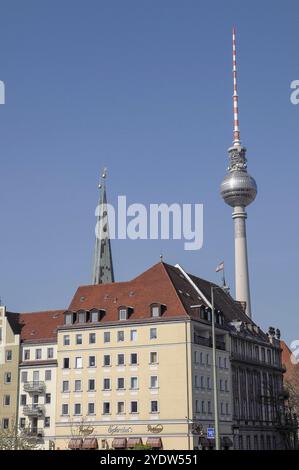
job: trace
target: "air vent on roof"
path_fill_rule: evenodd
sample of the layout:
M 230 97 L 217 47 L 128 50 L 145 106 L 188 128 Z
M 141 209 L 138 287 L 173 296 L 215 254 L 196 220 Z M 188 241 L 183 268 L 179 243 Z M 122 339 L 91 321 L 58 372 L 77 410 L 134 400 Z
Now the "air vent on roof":
M 131 297 L 135 295 L 135 292 L 134 291 L 130 291 L 129 294 L 130 298 Z
M 184 294 L 188 297 L 190 297 L 190 294 L 187 292 Z
M 105 300 L 109 299 L 109 295 L 107 294 L 105 294 L 104 299 Z
M 30 334 L 31 336 L 35 335 L 36 331 L 34 330 L 32 330 Z
M 178 292 L 181 294 L 183 294 L 183 291 L 179 289 Z
M 81 296 L 80 298 L 80 302 L 82 302 L 87 299 L 86 298 L 85 296 Z
M 55 319 L 59 317 L 59 313 L 58 315 L 57 313 L 53 315 L 52 318 Z

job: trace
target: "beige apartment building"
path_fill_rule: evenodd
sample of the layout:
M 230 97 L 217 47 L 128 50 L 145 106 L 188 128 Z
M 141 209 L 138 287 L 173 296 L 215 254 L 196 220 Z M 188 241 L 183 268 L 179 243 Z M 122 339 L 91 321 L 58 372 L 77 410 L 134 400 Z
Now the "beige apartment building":
M 19 347 L 20 343 L 19 326 L 17 320 L 17 314 L 6 312 L 6 308 L 4 306 L 0 306 L 0 425 L 2 429 L 12 430 L 15 426 L 17 421 L 17 407 L 18 383 Z
M 68 310 L 64 314 L 64 325 L 58 327 L 57 344 L 57 362 L 56 447 L 63 449 L 68 448 L 93 447 L 107 449 L 129 448 L 142 443 L 153 448 L 174 449 L 210 448 L 214 446 L 213 440 L 206 440 L 206 428 L 214 426 L 212 384 L 211 325 L 206 307 L 189 283 L 181 278 L 176 268 L 160 263 L 130 282 L 79 287 Z M 223 447 L 232 447 L 232 413 L 228 331 L 223 326 L 223 314 L 219 312 L 216 325 L 220 422 L 220 429 Z

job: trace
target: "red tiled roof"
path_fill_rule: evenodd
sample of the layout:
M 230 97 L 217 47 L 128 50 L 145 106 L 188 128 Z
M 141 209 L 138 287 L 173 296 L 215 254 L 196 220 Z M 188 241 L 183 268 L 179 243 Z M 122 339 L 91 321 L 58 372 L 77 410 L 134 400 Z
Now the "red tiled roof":
M 150 305 L 155 302 L 166 305 L 166 310 L 163 314 L 163 318 L 177 317 L 180 316 L 187 317 L 188 315 L 169 277 L 164 264 L 160 262 L 129 282 L 121 282 L 109 284 L 92 285 L 79 287 L 68 309 L 74 311 L 81 309 L 88 310 L 95 308 L 107 310 L 102 322 L 112 322 L 118 320 L 118 308 L 121 306 L 133 307 L 133 311 L 130 317 L 130 320 L 151 318 Z
M 21 329 L 21 341 L 31 341 L 56 339 L 57 333 L 57 327 L 63 324 L 63 314 L 64 310 L 54 310 L 52 311 L 47 311 L 28 313 L 23 313 L 19 315 L 19 322 Z

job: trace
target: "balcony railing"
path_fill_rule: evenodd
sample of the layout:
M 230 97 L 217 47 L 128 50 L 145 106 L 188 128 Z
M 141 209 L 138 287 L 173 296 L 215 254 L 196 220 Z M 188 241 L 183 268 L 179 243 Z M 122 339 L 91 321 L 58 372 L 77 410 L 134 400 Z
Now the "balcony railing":
M 28 437 L 33 437 L 42 438 L 44 435 L 44 430 L 41 428 L 25 428 L 22 430 L 22 434 Z
M 24 391 L 28 392 L 29 393 L 44 393 L 46 387 L 44 382 L 38 381 L 34 381 L 30 382 L 25 382 L 24 385 Z
M 212 339 L 210 338 L 203 337 L 199 335 L 194 335 L 194 340 L 195 344 L 203 345 L 208 347 L 212 347 Z M 221 350 L 225 350 L 225 342 L 218 339 L 216 339 L 216 348 Z
M 23 411 L 24 415 L 31 416 L 42 416 L 44 413 L 44 406 L 36 404 L 30 406 L 28 405 L 24 406 Z

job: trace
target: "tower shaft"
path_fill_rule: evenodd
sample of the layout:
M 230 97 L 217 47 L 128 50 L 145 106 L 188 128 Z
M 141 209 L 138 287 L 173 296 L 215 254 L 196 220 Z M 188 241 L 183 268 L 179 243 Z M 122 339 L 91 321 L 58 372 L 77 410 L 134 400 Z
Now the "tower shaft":
M 250 285 L 249 279 L 248 256 L 247 249 L 246 226 L 246 221 L 247 215 L 244 207 L 240 206 L 235 206 L 232 217 L 234 221 L 234 230 L 235 252 L 235 296 L 237 301 L 245 302 L 246 308 L 246 314 L 251 317 Z

